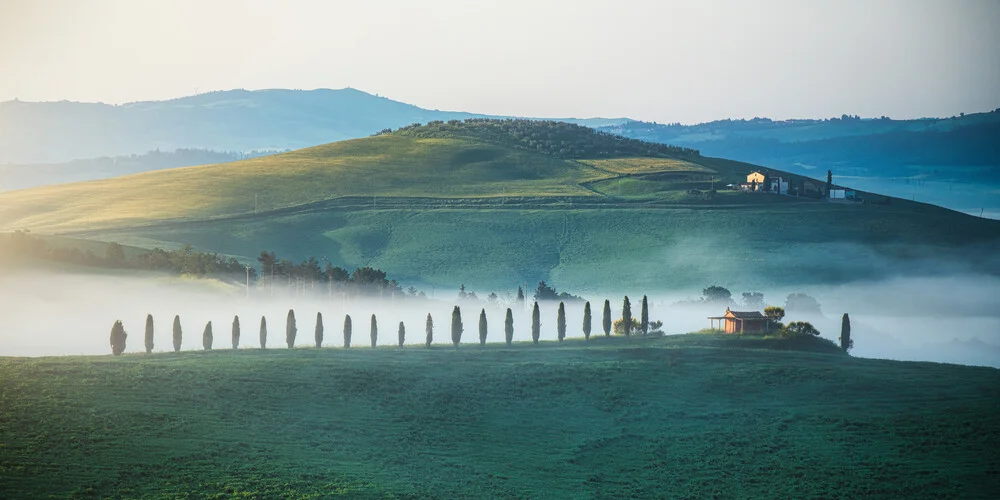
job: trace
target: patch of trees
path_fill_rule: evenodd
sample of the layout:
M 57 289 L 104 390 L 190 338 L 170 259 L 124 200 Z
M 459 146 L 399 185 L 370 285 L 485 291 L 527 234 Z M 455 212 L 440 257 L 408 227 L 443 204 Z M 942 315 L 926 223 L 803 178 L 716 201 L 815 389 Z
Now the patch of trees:
M 694 149 L 642 141 L 574 124 L 556 121 L 513 119 L 492 119 L 472 118 L 464 121 L 431 121 L 424 125 L 414 124 L 403 127 L 392 133 L 405 136 L 424 138 L 450 138 L 469 139 L 511 148 L 535 152 L 567 159 L 597 159 L 641 156 L 650 157 L 688 158 L 698 156 L 699 152 Z M 383 130 L 376 135 L 391 133 Z
M 325 291 L 331 293 L 366 296 L 393 296 L 401 298 L 406 296 L 397 280 L 389 280 L 385 271 L 369 267 L 356 268 L 352 273 L 328 262 L 322 268 L 319 260 L 312 256 L 297 264 L 287 259 L 280 259 L 274 252 L 262 251 L 257 259 L 261 266 L 259 286 L 286 286 L 303 292 L 309 290 L 320 293 Z M 411 297 L 423 296 L 423 292 L 419 292 L 411 286 L 409 293 Z
M 564 292 L 557 292 L 555 288 L 550 286 L 544 281 L 539 281 L 534 297 L 535 301 L 556 301 L 579 302 L 583 302 L 584 298 Z

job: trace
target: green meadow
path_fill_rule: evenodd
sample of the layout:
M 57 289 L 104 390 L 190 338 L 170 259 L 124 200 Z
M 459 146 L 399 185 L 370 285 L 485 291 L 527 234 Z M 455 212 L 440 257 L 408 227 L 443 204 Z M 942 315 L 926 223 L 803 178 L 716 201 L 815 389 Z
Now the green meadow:
M 388 498 L 853 498 L 870 497 L 991 498 L 1000 486 L 1000 412 L 1000 371 L 986 368 L 850 358 L 825 341 L 734 338 L 692 334 L 659 338 L 596 338 L 555 343 L 421 348 L 244 349 L 110 357 L 0 358 L 0 491 L 5 498 L 294 498 L 357 497 Z

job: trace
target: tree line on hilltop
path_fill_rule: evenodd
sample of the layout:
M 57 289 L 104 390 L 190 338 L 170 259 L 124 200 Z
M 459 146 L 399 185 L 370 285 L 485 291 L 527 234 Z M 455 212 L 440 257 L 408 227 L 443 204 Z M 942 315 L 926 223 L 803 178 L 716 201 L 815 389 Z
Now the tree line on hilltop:
M 699 152 L 694 149 L 642 141 L 615 134 L 597 131 L 591 128 L 564 122 L 544 120 L 470 118 L 465 120 L 433 121 L 423 124 L 415 123 L 395 130 L 384 129 L 374 135 L 394 134 L 422 138 L 449 138 L 472 139 L 501 146 L 540 153 L 566 159 L 595 159 L 639 156 L 648 157 L 667 157 L 674 158 L 699 156 Z

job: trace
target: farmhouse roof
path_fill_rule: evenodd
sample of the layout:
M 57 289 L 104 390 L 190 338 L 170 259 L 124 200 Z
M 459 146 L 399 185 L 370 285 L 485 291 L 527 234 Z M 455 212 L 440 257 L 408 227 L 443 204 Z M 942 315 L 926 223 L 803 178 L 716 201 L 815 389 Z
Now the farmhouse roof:
M 736 318 L 741 319 L 766 319 L 766 317 L 758 311 L 748 311 L 744 312 L 738 311 L 732 311 L 727 309 L 727 312 Z

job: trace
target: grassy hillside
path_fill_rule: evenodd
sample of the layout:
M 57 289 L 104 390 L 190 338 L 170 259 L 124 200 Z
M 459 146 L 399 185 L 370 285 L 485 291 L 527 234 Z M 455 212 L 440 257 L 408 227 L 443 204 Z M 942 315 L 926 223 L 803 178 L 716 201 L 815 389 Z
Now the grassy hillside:
M 190 242 L 196 249 L 253 259 L 265 248 L 298 261 L 316 255 L 346 268 L 371 265 L 411 283 L 492 287 L 547 279 L 564 288 L 601 289 L 625 282 L 660 289 L 725 281 L 734 285 L 848 281 L 919 269 L 959 268 L 969 272 L 999 273 L 1000 266 L 985 248 L 1000 239 L 1000 224 L 897 198 L 888 205 L 831 203 L 814 199 L 720 191 L 725 184 L 743 181 L 755 165 L 699 156 L 691 151 L 621 139 L 577 126 L 547 122 L 473 120 L 466 122 L 437 122 L 364 139 L 340 142 L 241 162 L 160 171 L 107 180 L 0 193 L 0 230 L 28 229 L 140 246 L 176 248 Z
M 0 358 L 0 497 L 25 498 L 56 496 L 173 498 L 194 495 L 212 498 L 279 497 L 489 498 L 682 497 L 889 497 L 989 498 L 1000 486 L 998 478 L 1000 372 L 994 369 L 856 359 L 812 351 L 822 344 L 786 351 L 781 344 L 691 335 L 643 340 L 603 339 L 531 346 L 463 348 L 240 350 L 112 357 Z

